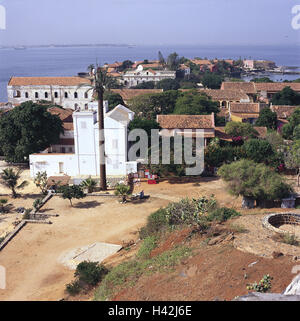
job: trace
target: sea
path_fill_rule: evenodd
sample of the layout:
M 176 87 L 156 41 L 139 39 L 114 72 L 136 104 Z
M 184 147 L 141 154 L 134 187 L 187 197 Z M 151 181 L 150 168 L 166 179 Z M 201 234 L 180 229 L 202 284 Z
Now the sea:
M 110 63 L 127 60 L 136 61 L 147 59 L 157 59 L 159 50 L 166 57 L 173 52 L 177 52 L 179 56 L 183 56 L 187 58 L 193 58 L 198 57 L 212 59 L 216 58 L 225 59 L 240 59 L 272 60 L 279 66 L 286 66 L 292 68 L 293 70 L 300 71 L 300 43 L 299 45 L 247 46 L 207 46 L 201 45 L 187 46 L 179 45 L 169 46 L 159 45 L 155 46 L 137 45 L 74 46 L 62 47 L 57 46 L 41 47 L 15 48 L 0 48 L 0 102 L 7 102 L 7 93 L 6 89 L 9 79 L 13 76 L 20 76 L 24 77 L 37 76 L 74 76 L 81 72 L 87 72 L 87 67 L 91 64 L 99 64 Z M 285 75 L 279 74 L 265 74 L 275 81 L 292 80 L 300 78 L 300 75 L 290 74 Z M 250 80 L 250 77 L 246 77 L 245 80 Z

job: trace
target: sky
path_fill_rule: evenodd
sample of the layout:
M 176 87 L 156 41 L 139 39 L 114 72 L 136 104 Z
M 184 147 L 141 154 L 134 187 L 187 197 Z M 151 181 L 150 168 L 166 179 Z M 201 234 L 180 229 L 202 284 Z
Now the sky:
M 300 41 L 300 29 L 294 30 L 291 24 L 293 17 L 292 8 L 300 4 L 300 0 L 0 0 L 0 4 L 6 9 L 6 30 L 0 30 L 0 45 L 37 45 L 60 44 L 93 44 L 97 43 L 151 45 L 168 45 L 172 44 L 193 45 L 203 44 L 214 45 L 248 45 L 294 44 Z

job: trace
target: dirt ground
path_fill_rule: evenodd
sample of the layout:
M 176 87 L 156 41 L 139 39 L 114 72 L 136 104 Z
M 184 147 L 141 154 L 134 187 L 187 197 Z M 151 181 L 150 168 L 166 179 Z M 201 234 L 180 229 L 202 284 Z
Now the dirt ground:
M 157 273 L 151 276 L 145 276 L 141 277 L 135 286 L 126 289 L 122 291 L 113 298 L 114 301 L 133 301 L 137 300 L 148 301 L 162 301 L 160 300 L 173 301 L 231 300 L 238 296 L 248 294 L 247 285 L 260 281 L 265 274 L 270 274 L 273 278 L 271 291 L 277 293 L 281 293 L 290 283 L 295 276 L 292 272 L 292 268 L 297 264 L 292 262 L 290 257 L 283 256 L 276 259 L 267 259 L 263 258 L 237 250 L 230 244 L 220 244 L 213 246 L 203 245 L 198 251 L 197 255 L 193 256 L 186 260 L 171 273 Z M 189 245 L 199 247 L 200 240 L 196 240 Z
M 58 300 L 64 297 L 64 289 L 66 284 L 73 280 L 73 271 L 69 270 L 58 262 L 59 257 L 66 251 L 97 242 L 104 242 L 116 244 L 122 244 L 138 238 L 138 230 L 144 225 L 149 214 L 172 201 L 177 201 L 184 197 L 198 197 L 204 195 L 209 196 L 214 194 L 220 205 L 232 207 L 240 211 L 241 199 L 230 196 L 227 192 L 226 185 L 218 178 L 201 178 L 195 181 L 186 182 L 172 181 L 164 181 L 157 185 L 149 185 L 145 183 L 135 188 L 135 194 L 144 189 L 145 195 L 150 195 L 150 199 L 138 204 L 121 204 L 114 198 L 93 196 L 74 201 L 74 208 L 70 207 L 69 202 L 58 197 L 53 198 L 41 209 L 47 213 L 59 214 L 59 217 L 51 218 L 53 225 L 29 224 L 0 252 L 0 265 L 6 267 L 7 273 L 7 290 L 0 290 L 0 300 Z M 214 247 L 203 250 L 198 258 L 190 258 L 196 260 L 193 264 L 198 266 L 196 275 L 191 279 L 179 276 L 175 273 L 170 275 L 156 275 L 149 279 L 141 279 L 131 296 L 128 291 L 120 299 L 151 299 L 155 300 L 184 299 L 212 299 L 218 296 L 228 299 L 236 295 L 245 293 L 245 284 L 243 267 L 252 262 L 257 261 L 256 256 L 238 251 L 231 247 L 216 251 Z M 284 257 L 274 260 L 261 260 L 257 267 L 257 274 L 251 274 L 258 282 L 269 270 L 277 277 L 282 279 L 282 283 L 277 287 L 282 289 L 292 280 L 292 275 L 279 271 L 289 271 L 289 259 Z M 242 212 L 246 214 L 262 213 L 275 210 L 261 210 L 255 209 Z M 215 288 L 215 294 L 211 286 L 215 282 L 219 289 Z M 187 286 L 181 292 L 181 288 L 186 282 Z M 227 288 L 232 286 L 231 293 Z M 278 272 L 274 271 L 277 265 Z M 238 280 L 233 282 L 234 278 Z

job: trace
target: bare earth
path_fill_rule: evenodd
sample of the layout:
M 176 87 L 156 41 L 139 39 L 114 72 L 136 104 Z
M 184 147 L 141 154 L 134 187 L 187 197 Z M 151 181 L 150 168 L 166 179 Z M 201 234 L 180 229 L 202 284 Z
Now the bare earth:
M 225 184 L 219 179 L 213 178 L 202 178 L 195 182 L 187 182 L 181 183 L 174 181 L 164 181 L 157 185 L 149 185 L 145 183 L 135 188 L 135 194 L 144 189 L 146 195 L 151 195 L 150 199 L 143 203 L 135 204 L 120 204 L 116 198 L 96 197 L 87 197 L 82 200 L 73 201 L 75 207 L 71 208 L 69 202 L 58 197 L 52 198 L 42 209 L 46 212 L 61 215 L 56 218 L 51 218 L 53 225 L 28 224 L 0 253 L 0 262 L 7 270 L 7 290 L 0 290 L 0 300 L 58 300 L 64 297 L 64 289 L 66 284 L 73 280 L 73 272 L 59 263 L 59 257 L 65 252 L 83 246 L 98 242 L 112 243 L 121 245 L 132 240 L 136 241 L 138 237 L 137 231 L 144 225 L 149 214 L 161 207 L 165 206 L 171 201 L 176 201 L 184 197 L 195 197 L 204 195 L 209 196 L 214 194 L 220 205 L 231 207 L 240 210 L 241 200 L 228 195 Z M 237 263 L 242 255 L 248 264 L 254 261 L 256 256 L 245 254 L 238 254 L 243 252 L 236 250 L 224 251 L 225 257 L 237 255 L 232 260 Z M 267 211 L 257 209 L 244 212 L 244 214 L 264 213 Z M 210 270 L 200 270 L 204 277 Z M 163 292 L 156 298 L 163 299 Z M 133 296 L 137 299 L 143 299 L 142 296 Z M 213 279 L 215 275 L 207 275 Z M 207 255 L 214 254 L 209 251 Z M 129 299 L 125 295 L 123 299 Z M 286 285 L 289 280 L 285 280 Z M 226 270 L 230 269 L 229 265 Z

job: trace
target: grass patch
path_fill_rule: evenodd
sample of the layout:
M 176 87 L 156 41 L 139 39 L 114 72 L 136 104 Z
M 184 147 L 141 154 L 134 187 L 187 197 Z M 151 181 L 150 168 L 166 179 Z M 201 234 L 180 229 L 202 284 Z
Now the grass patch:
M 248 231 L 243 225 L 237 224 L 230 224 L 230 229 L 232 232 L 239 233 L 247 233 Z
M 146 259 L 150 257 L 150 254 L 152 250 L 156 248 L 157 244 L 157 237 L 154 235 L 153 235 L 145 238 L 137 254 L 137 257 L 141 259 Z
M 126 284 L 133 286 L 139 278 L 144 273 L 148 275 L 158 271 L 167 271 L 176 265 L 183 259 L 187 257 L 192 253 L 191 249 L 185 246 L 178 246 L 171 250 L 163 253 L 151 259 L 142 259 L 137 257 L 136 259 L 124 262 L 112 269 L 106 276 L 103 280 L 98 288 L 95 293 L 95 300 L 100 301 L 104 301 L 109 298 Z M 144 255 L 147 251 L 142 250 L 142 252 Z M 154 244 L 149 241 L 146 242 L 149 244 Z M 145 245 L 145 249 L 149 249 Z
M 286 233 L 281 236 L 282 240 L 282 242 L 290 245 L 298 246 L 300 245 L 299 242 L 298 238 L 293 234 L 287 233 Z

